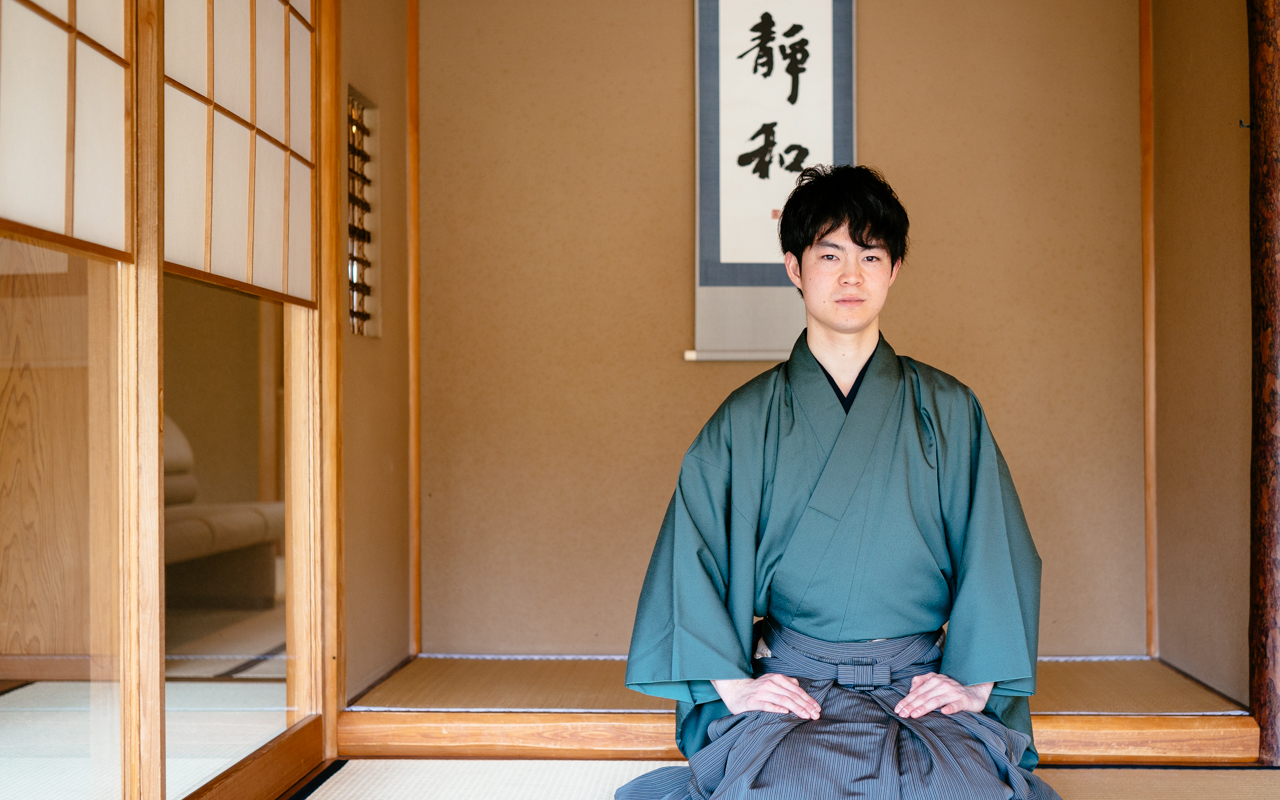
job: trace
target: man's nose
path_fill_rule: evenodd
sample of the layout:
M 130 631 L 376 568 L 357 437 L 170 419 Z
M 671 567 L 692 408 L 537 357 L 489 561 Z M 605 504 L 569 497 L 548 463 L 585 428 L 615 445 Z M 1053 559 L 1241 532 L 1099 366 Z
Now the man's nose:
M 841 274 L 841 284 L 848 285 L 859 286 L 863 281 L 863 273 L 859 266 L 855 262 L 844 269 Z

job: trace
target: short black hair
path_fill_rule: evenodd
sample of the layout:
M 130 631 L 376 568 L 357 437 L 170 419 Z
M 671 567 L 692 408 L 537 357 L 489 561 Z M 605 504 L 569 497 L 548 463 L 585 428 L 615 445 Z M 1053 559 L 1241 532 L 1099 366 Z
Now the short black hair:
M 779 226 L 780 243 L 784 253 L 791 253 L 800 261 L 805 249 L 847 223 L 851 239 L 861 247 L 884 247 L 889 253 L 891 264 L 896 265 L 906 256 L 909 218 L 897 195 L 876 169 L 865 166 L 837 166 L 819 165 L 803 169 L 782 211 Z

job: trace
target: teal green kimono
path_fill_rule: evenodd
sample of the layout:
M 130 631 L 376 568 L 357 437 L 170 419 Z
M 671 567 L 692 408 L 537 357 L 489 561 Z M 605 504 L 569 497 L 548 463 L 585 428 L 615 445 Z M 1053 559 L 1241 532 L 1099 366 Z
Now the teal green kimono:
M 882 336 L 847 416 L 801 333 L 789 359 L 737 389 L 714 414 L 688 450 L 646 574 L 631 643 L 625 681 L 632 690 L 678 700 L 677 743 L 688 757 L 706 745 L 709 722 L 728 713 L 709 680 L 752 678 L 753 621 L 765 615 L 809 637 L 835 643 L 901 637 L 948 628 L 940 672 L 965 685 L 995 682 L 986 712 L 1010 727 L 1031 736 L 1027 697 L 1034 693 L 1041 566 L 1007 467 L 972 391 L 949 375 L 895 353 Z M 1021 765 L 1033 769 L 1038 758 L 1031 747 Z

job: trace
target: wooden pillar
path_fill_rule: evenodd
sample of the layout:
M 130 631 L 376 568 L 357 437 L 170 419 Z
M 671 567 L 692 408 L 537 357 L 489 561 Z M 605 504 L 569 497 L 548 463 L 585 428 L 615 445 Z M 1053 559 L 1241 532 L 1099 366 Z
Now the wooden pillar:
M 347 92 L 341 78 L 341 0 L 319 0 L 317 34 L 319 57 L 319 117 L 320 249 L 318 297 L 322 484 L 322 507 L 321 511 L 323 578 L 324 759 L 337 758 L 337 717 L 346 704 L 345 624 L 341 422 L 342 338 L 347 319 L 345 311 L 346 203 L 346 136 Z
M 1251 565 L 1249 636 L 1250 660 L 1250 708 L 1261 729 L 1260 764 L 1280 765 L 1280 536 L 1280 17 L 1275 0 L 1248 0 L 1251 126 L 1250 145 L 1250 219 L 1252 326 Z

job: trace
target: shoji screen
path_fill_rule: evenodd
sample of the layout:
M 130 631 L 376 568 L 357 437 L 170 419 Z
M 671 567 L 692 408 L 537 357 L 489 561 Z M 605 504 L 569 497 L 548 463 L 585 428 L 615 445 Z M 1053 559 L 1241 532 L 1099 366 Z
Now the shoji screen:
M 313 30 L 309 0 L 167 0 L 165 34 L 165 260 L 169 270 L 295 302 L 314 300 L 314 197 Z
M 120 260 L 131 261 L 130 228 L 129 126 L 131 37 L 126 33 L 125 0 L 0 0 L 0 225 L 12 232 L 70 237 L 99 247 L 81 248 Z

